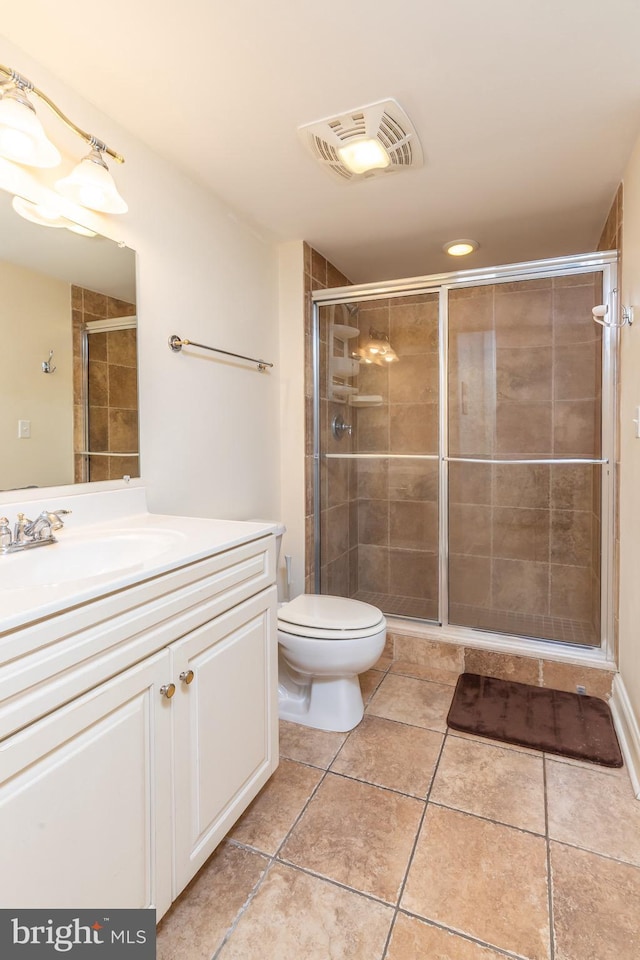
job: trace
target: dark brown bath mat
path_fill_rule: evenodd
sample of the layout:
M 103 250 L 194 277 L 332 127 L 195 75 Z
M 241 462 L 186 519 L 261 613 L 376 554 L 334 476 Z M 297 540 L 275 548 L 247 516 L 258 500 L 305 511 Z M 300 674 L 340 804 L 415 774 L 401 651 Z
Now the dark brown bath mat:
M 622 767 L 623 762 L 610 711 L 605 701 L 594 697 L 550 689 L 468 673 L 459 677 L 446 723 L 453 729 L 576 759 L 585 760 L 609 767 Z

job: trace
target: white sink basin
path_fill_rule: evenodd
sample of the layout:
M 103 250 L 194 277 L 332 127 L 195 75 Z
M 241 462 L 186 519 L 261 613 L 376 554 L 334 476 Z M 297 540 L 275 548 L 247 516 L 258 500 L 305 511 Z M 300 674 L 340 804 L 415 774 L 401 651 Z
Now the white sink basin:
M 17 553 L 0 556 L 0 596 L 2 591 L 52 585 L 123 573 L 141 565 L 177 547 L 186 538 L 182 532 L 167 530 L 137 530 L 116 529 L 96 535 L 72 534 L 68 537 L 63 531 L 57 543 L 26 549 Z
M 166 573 L 188 564 L 194 563 L 256 538 L 273 534 L 272 524 L 154 514 L 147 512 L 144 491 L 141 487 L 46 501 L 30 501 L 27 509 L 33 517 L 43 510 L 72 509 L 72 514 L 57 535 L 57 542 L 0 556 L 0 649 L 3 637 L 18 627 Z M 3 511 L 12 517 L 26 507 L 17 502 Z

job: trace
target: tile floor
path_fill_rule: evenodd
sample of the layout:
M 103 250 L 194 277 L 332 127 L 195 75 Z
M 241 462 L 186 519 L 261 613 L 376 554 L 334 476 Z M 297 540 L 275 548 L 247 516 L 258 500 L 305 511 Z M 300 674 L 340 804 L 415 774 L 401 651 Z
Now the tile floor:
M 364 721 L 349 735 L 326 733 L 285 722 L 281 726 L 281 764 L 272 778 L 158 927 L 158 960 L 499 960 L 636 960 L 640 955 L 640 803 L 634 799 L 626 770 L 610 770 L 447 731 L 445 720 L 454 686 L 425 679 L 423 667 L 412 677 L 406 663 L 400 676 L 385 658 L 360 679 L 367 705 Z

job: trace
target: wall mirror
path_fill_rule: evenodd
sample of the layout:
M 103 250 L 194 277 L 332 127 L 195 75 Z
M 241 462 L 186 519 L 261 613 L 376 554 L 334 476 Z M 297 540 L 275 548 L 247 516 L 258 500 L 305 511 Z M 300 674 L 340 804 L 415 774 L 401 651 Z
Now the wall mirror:
M 18 489 L 139 476 L 135 252 L 101 235 L 85 236 L 64 227 L 46 227 L 26 220 L 15 212 L 10 194 L 0 192 L 0 341 L 2 345 L 0 372 L 0 490 Z

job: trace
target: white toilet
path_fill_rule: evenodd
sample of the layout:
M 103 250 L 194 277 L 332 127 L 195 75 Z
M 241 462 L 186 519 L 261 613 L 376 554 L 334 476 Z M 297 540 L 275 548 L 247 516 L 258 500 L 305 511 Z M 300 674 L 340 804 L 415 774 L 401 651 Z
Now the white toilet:
M 386 621 L 380 610 L 372 605 L 341 597 L 305 594 L 278 606 L 279 675 L 279 712 L 280 718 L 322 730 L 346 732 L 354 728 L 362 718 L 364 710 L 358 675 L 371 668 L 383 652 L 386 635 Z M 278 554 L 284 528 L 276 530 Z

